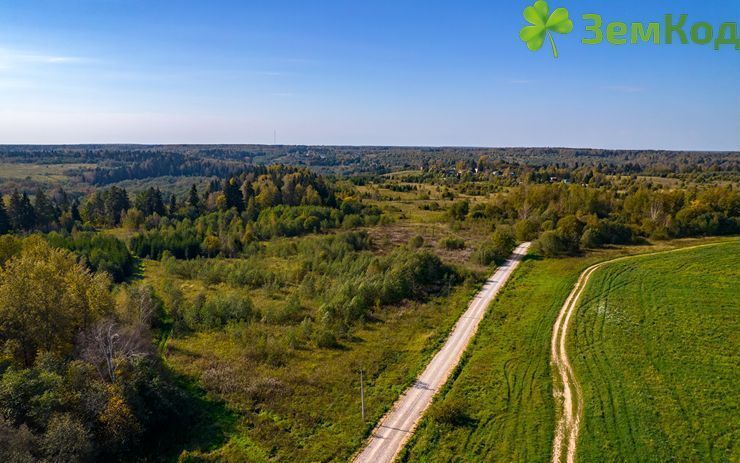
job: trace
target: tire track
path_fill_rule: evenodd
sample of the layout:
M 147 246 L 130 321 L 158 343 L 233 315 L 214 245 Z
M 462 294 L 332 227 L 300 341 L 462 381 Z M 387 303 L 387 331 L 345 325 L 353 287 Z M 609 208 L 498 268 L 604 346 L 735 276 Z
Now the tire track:
M 603 264 L 597 264 L 585 270 L 580 276 L 574 288 L 567 298 L 555 322 L 551 344 L 551 359 L 556 369 L 562 385 L 562 392 L 553 387 L 556 402 L 562 401 L 562 412 L 556 426 L 553 442 L 552 459 L 553 463 L 560 463 L 564 452 L 563 443 L 568 442 L 565 450 L 567 463 L 575 462 L 576 447 L 583 406 L 583 401 L 579 383 L 575 379 L 572 367 L 567 356 L 566 347 L 566 337 L 568 324 L 583 291 L 592 273 Z

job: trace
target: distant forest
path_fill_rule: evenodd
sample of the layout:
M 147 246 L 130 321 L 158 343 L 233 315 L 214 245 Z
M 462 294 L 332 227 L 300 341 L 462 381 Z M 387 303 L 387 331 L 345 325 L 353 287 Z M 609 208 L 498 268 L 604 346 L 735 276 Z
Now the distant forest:
M 107 185 L 122 181 L 168 176 L 185 176 L 224 177 L 238 173 L 250 165 L 281 164 L 306 167 L 322 173 L 346 175 L 379 174 L 408 170 L 442 171 L 449 170 L 475 170 L 482 163 L 501 169 L 513 169 L 547 167 L 567 168 L 589 166 L 597 167 L 600 172 L 660 176 L 673 176 L 696 172 L 731 173 L 735 181 L 740 169 L 740 152 L 709 152 L 604 150 L 569 148 L 526 148 L 384 147 L 245 145 L 4 145 L 0 147 L 0 163 L 67 164 L 95 164 L 96 168 L 72 166 L 63 173 L 76 181 L 91 185 Z

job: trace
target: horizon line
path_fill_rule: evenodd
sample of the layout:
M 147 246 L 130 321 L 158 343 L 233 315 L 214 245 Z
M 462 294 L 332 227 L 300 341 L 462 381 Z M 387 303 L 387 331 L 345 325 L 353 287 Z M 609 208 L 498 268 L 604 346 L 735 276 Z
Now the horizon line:
M 740 154 L 740 148 L 736 149 L 683 149 L 661 148 L 617 148 L 578 146 L 538 146 L 534 145 L 504 146 L 460 145 L 388 144 L 301 144 L 239 143 L 142 143 L 120 142 L 88 142 L 84 143 L 0 143 L 0 148 L 20 146 L 29 147 L 81 147 L 98 146 L 171 147 L 237 147 L 241 146 L 256 147 L 288 148 L 295 147 L 346 148 L 377 148 L 426 149 L 461 149 L 480 150 L 493 149 L 497 150 L 516 149 L 588 150 L 599 151 L 631 151 L 697 153 L 735 153 Z

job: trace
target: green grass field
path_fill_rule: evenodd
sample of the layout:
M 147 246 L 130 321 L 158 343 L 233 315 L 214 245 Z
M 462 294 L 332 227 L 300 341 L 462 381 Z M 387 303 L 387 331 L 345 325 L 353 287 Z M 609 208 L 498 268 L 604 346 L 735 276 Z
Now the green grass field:
M 724 244 L 650 256 L 613 263 L 596 272 L 585 292 L 570 334 L 570 356 L 584 394 L 585 409 L 578 449 L 578 461 L 714 461 L 721 462 L 740 461 L 737 441 L 740 436 L 740 341 L 740 240 Z
M 466 418 L 452 425 L 426 416 L 422 421 L 415 435 L 401 454 L 401 462 L 461 462 L 507 461 L 550 462 L 555 417 L 550 360 L 550 343 L 553 325 L 558 312 L 581 272 L 591 264 L 625 254 L 643 253 L 693 245 L 698 240 L 683 240 L 652 245 L 599 251 L 577 258 L 539 260 L 530 259 L 524 262 L 492 305 L 456 374 L 433 404 L 432 416 L 435 408 L 445 408 L 445 404 L 460 408 Z M 578 461 L 603 461 L 596 452 Z M 724 299 L 729 305 L 732 298 Z M 731 345 L 738 346 L 735 339 Z
M 96 164 L 75 163 L 63 164 L 46 164 L 16 163 L 0 162 L 0 181 L 4 179 L 18 179 L 31 178 L 32 180 L 43 181 L 53 184 L 56 182 L 62 182 L 68 178 L 66 172 L 73 169 L 94 169 Z

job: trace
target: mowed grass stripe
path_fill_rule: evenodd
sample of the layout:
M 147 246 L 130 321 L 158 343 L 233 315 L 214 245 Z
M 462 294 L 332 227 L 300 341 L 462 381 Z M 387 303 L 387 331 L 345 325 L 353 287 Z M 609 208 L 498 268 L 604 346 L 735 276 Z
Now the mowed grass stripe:
M 577 377 L 583 389 L 585 408 L 577 455 L 579 461 L 740 461 L 737 441 L 740 430 L 738 385 L 740 381 L 740 346 L 737 334 L 740 330 L 740 240 L 728 243 L 626 260 L 607 265 L 593 275 L 578 310 L 569 339 L 569 349 Z

